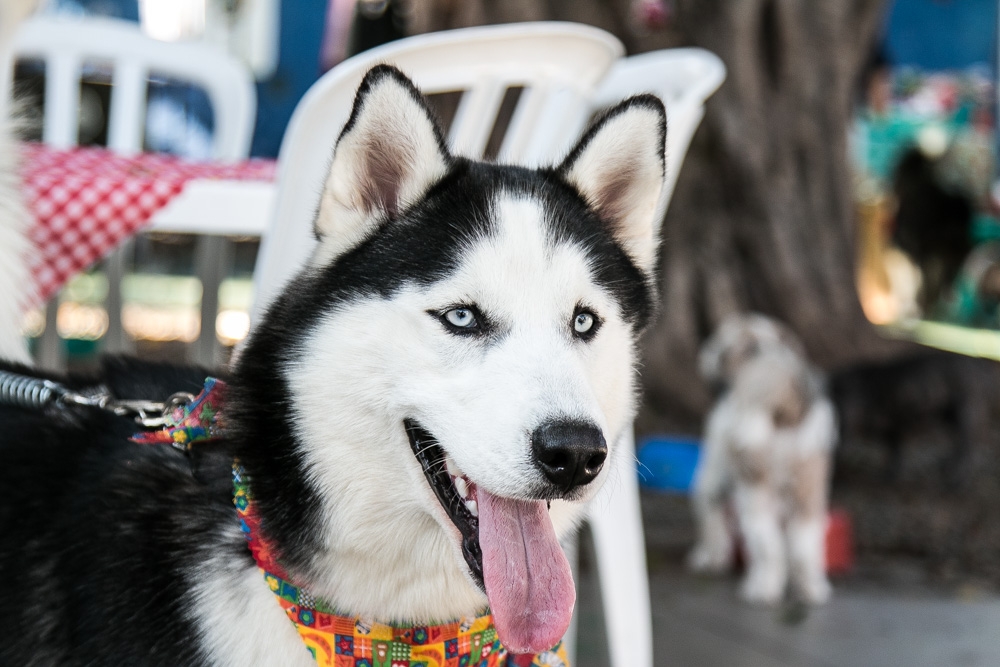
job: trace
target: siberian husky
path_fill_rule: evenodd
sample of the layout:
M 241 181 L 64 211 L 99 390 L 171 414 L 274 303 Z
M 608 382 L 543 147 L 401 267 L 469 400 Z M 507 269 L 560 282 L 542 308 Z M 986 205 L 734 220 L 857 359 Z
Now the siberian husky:
M 619 441 L 631 425 L 636 405 L 637 338 L 654 310 L 658 222 L 654 214 L 664 177 L 665 113 L 661 101 L 647 94 L 626 100 L 603 115 L 559 166 L 536 170 L 482 163 L 451 155 L 418 89 L 396 68 L 380 64 L 365 76 L 337 145 L 315 222 L 319 250 L 270 307 L 229 375 L 221 437 L 184 453 L 168 446 L 132 443 L 135 422 L 99 409 L 54 403 L 41 410 L 0 407 L 0 582 L 0 664 L 315 665 L 293 625 L 255 563 L 234 509 L 233 461 L 250 481 L 260 531 L 290 579 L 368 632 L 370 621 L 419 626 L 490 613 L 505 655 L 546 652 L 567 629 L 575 599 L 573 580 L 558 539 L 573 528 L 586 502 L 615 470 Z M 120 398 L 163 398 L 179 390 L 197 393 L 203 372 L 113 359 L 96 378 L 62 378 L 69 388 L 87 390 L 99 385 Z M 356 656 L 352 665 L 384 664 Z

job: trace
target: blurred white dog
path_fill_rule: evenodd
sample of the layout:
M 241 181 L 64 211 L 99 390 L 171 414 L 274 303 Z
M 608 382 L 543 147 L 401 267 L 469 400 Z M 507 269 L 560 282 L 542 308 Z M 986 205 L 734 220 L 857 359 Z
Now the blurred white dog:
M 790 579 L 795 594 L 806 603 L 819 604 L 829 599 L 831 589 L 825 574 L 825 541 L 831 453 L 837 435 L 833 406 L 826 395 L 822 376 L 806 359 L 800 342 L 787 327 L 765 316 L 753 314 L 728 317 L 702 348 L 699 361 L 703 376 L 722 391 L 707 421 L 702 460 L 695 481 L 694 508 L 699 540 L 689 557 L 689 567 L 702 573 L 727 571 L 734 559 L 735 536 L 729 522 L 728 505 L 731 496 L 744 549 L 747 569 L 741 595 L 750 602 L 775 603 L 782 598 Z

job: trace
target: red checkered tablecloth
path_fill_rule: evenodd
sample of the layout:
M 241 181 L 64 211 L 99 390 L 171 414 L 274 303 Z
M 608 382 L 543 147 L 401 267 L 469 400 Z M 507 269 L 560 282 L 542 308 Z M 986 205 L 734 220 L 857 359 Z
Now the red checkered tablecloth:
M 233 164 L 188 161 L 170 155 L 149 153 L 123 157 L 104 149 L 90 147 L 58 151 L 38 143 L 24 143 L 21 171 L 26 202 L 36 220 L 29 233 L 36 250 L 32 265 L 39 300 L 43 302 L 53 294 L 73 275 L 105 256 L 120 243 L 146 225 L 154 214 L 181 192 L 191 179 L 275 180 L 275 161 L 255 159 Z

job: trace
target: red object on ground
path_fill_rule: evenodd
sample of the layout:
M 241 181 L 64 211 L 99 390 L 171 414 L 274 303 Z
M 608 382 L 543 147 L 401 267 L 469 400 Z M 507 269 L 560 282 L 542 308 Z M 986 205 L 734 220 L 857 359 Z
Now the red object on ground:
M 826 569 L 828 574 L 835 575 L 848 573 L 854 567 L 854 549 L 852 524 L 849 515 L 845 510 L 831 509 L 828 514 L 828 521 L 826 539 Z
M 24 143 L 21 152 L 21 173 L 26 204 L 35 218 L 28 235 L 37 249 L 32 264 L 38 302 L 44 302 L 72 276 L 107 254 L 120 243 L 146 225 L 154 214 L 182 192 L 188 181 L 194 179 L 256 180 L 274 181 L 275 161 L 259 159 L 230 164 L 211 162 L 192 162 L 167 154 L 146 153 L 125 157 L 102 148 L 91 147 L 57 150 L 39 143 Z

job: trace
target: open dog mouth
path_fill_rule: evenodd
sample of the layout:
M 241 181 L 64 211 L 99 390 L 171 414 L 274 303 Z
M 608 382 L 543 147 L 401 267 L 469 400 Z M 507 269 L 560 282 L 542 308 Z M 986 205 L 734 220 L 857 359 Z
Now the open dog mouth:
M 436 439 L 412 419 L 405 419 L 404 424 L 413 453 L 421 465 L 424 475 L 439 501 L 462 536 L 462 553 L 473 577 L 479 586 L 485 590 L 482 562 L 482 553 L 479 541 L 479 524 L 475 485 L 462 475 L 453 476 L 446 463 L 446 454 Z
M 462 552 L 473 578 L 486 593 L 500 641 L 514 653 L 536 653 L 550 649 L 561 639 L 570 623 L 576 595 L 570 567 L 556 535 L 549 513 L 549 501 L 545 499 L 519 499 L 500 497 L 477 485 L 456 469 L 449 469 L 447 453 L 434 436 L 411 418 L 403 421 L 411 447 L 431 488 L 462 537 Z

